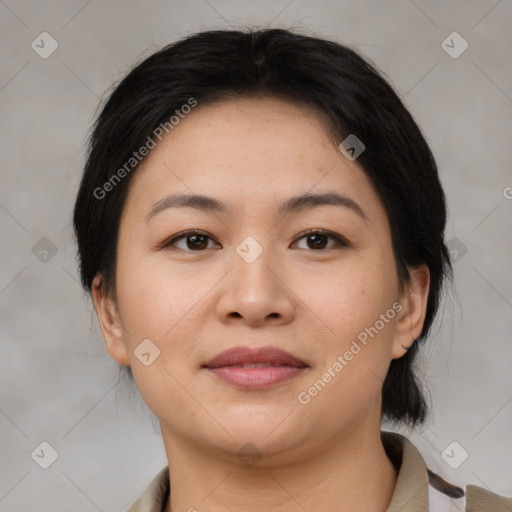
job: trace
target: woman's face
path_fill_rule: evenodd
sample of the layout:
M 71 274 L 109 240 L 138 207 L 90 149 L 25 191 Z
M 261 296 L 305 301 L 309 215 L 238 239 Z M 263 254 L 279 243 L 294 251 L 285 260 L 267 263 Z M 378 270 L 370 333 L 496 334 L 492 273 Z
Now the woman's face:
M 195 108 L 152 151 L 134 176 L 120 224 L 116 279 L 116 302 L 102 295 L 97 285 L 93 296 L 110 354 L 122 364 L 130 364 L 139 392 L 160 421 L 165 438 L 186 441 L 217 454 L 236 454 L 248 441 L 267 456 L 296 458 L 315 453 L 341 433 L 362 425 L 380 425 L 381 388 L 391 359 L 401 357 L 422 328 L 425 290 L 418 306 L 409 288 L 399 288 L 387 216 L 379 197 L 357 161 L 349 161 L 330 140 L 319 116 L 304 107 L 274 99 L 241 99 Z M 216 371 L 204 366 L 218 354 L 233 347 L 272 347 L 284 350 L 300 361 L 301 368 L 241 368 Z M 172 203 L 168 198 L 190 195 L 190 199 Z M 213 201 L 197 201 L 197 196 L 206 196 Z

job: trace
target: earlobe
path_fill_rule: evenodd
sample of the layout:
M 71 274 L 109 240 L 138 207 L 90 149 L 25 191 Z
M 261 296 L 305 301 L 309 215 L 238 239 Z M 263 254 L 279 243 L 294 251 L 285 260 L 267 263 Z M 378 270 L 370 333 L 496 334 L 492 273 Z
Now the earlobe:
M 109 297 L 104 288 L 102 276 L 99 273 L 94 279 L 91 289 L 91 293 L 94 307 L 97 315 L 99 324 L 110 356 L 120 364 L 128 366 L 130 365 L 127 348 L 123 336 L 123 331 L 120 320 L 116 302 L 113 298 Z
M 415 341 L 420 335 L 423 328 L 425 318 L 430 282 L 430 274 L 427 265 L 423 265 L 409 269 L 410 281 L 404 288 L 400 298 L 402 309 L 397 318 L 395 334 L 392 351 L 392 358 L 397 359 L 405 355 Z

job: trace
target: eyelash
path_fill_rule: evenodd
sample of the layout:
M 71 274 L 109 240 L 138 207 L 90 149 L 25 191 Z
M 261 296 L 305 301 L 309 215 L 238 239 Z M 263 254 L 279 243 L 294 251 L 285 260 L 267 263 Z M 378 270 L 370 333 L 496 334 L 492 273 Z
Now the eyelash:
M 333 240 L 335 244 L 335 247 L 329 247 L 321 249 L 307 249 L 308 251 L 321 252 L 334 248 L 351 247 L 350 242 L 341 236 L 326 230 L 318 229 L 310 229 L 300 234 L 294 243 L 295 244 L 300 240 L 309 236 L 316 235 L 324 235 Z M 208 249 L 201 249 L 196 251 L 189 249 L 182 249 L 173 246 L 178 240 L 185 239 L 190 236 L 199 235 L 206 237 L 210 240 L 216 241 L 212 237 L 203 231 L 195 230 L 190 230 L 181 233 L 165 241 L 159 245 L 159 249 L 180 250 L 187 252 L 202 252 Z

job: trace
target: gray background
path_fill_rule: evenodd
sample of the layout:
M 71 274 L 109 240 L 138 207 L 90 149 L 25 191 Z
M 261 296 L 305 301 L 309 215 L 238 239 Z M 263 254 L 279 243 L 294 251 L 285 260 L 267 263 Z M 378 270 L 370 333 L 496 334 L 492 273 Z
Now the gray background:
M 456 286 L 443 307 L 444 322 L 438 322 L 422 358 L 421 368 L 435 409 L 426 426 L 414 432 L 403 431 L 417 444 L 432 469 L 462 487 L 470 482 L 506 495 L 512 495 L 512 279 L 512 178 L 510 159 L 512 108 L 511 1 L 315 0 L 241 2 L 225 0 L 157 1 L 26 1 L 0 0 L 0 110 L 1 177 L 0 200 L 1 246 L 0 287 L 1 341 L 0 462 L 0 511 L 87 511 L 125 511 L 166 461 L 157 424 L 107 355 L 88 300 L 78 284 L 70 216 L 84 158 L 84 142 L 99 101 L 136 60 L 149 55 L 153 50 L 191 32 L 204 29 L 252 26 L 290 27 L 347 43 L 370 57 L 391 81 L 422 127 L 436 157 L 449 203 L 448 239 L 454 252 Z M 43 440 L 50 443 L 60 456 L 44 471 L 30 456 Z M 43 60 L 30 45 L 45 30 L 58 42 L 58 50 Z M 440 44 L 455 30 L 470 44 L 459 58 L 452 58 Z M 465 449 L 470 457 L 454 470 L 440 456 L 452 441 L 459 443 L 449 457 L 459 462 Z M 447 40 L 458 51 L 460 42 Z

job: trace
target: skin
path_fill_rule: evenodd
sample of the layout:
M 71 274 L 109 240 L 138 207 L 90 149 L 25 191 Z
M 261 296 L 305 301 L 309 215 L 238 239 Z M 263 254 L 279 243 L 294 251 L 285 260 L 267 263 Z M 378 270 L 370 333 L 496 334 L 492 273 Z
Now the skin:
M 411 285 L 401 286 L 397 275 L 387 214 L 373 186 L 356 161 L 348 161 L 329 137 L 319 114 L 302 106 L 275 99 L 243 99 L 196 107 L 150 154 L 135 174 L 121 219 L 117 260 L 115 299 L 103 290 L 101 274 L 94 281 L 93 300 L 108 351 L 119 364 L 131 366 L 135 382 L 144 400 L 159 419 L 171 474 L 172 492 L 166 511 L 207 510 L 353 511 L 385 511 L 393 493 L 397 475 L 380 442 L 382 384 L 391 360 L 402 356 L 420 333 L 424 319 L 429 282 L 427 267 L 411 268 Z M 293 379 L 266 390 L 242 390 L 225 383 L 200 366 L 220 352 L 238 345 L 255 346 L 274 345 L 307 362 L 310 368 Z M 296 396 L 311 387 L 364 330 L 397 302 L 403 309 L 305 406 Z M 338 192 L 358 203 L 367 218 L 344 206 L 323 205 L 279 215 L 276 209 L 285 199 L 308 192 Z M 145 220 L 152 206 L 173 192 L 209 195 L 228 205 L 228 212 L 201 211 L 190 207 L 168 208 Z M 164 249 L 160 245 L 182 231 L 200 230 L 211 237 L 204 250 L 190 249 L 184 237 Z M 303 232 L 315 228 L 329 231 L 348 240 L 349 246 L 338 245 L 329 237 L 325 249 L 315 249 Z M 149 367 L 142 364 L 133 352 L 144 339 L 149 339 L 160 349 L 160 355 Z M 248 235 L 254 238 L 264 250 L 253 263 L 247 263 L 235 250 Z M 246 464 L 236 455 L 249 441 L 261 458 L 254 464 Z

